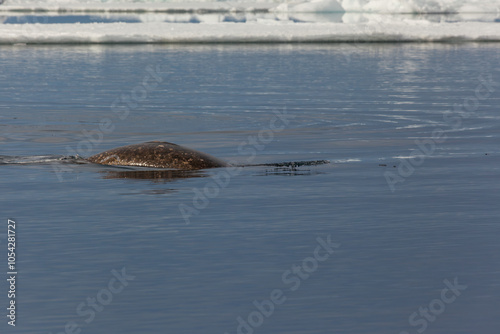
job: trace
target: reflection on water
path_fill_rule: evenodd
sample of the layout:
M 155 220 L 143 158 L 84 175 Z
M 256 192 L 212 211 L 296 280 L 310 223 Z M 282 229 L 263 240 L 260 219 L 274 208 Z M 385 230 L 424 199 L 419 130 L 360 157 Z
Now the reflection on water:
M 168 182 L 180 179 L 207 177 L 208 175 L 201 171 L 194 171 L 172 170 L 135 170 L 121 171 L 107 170 L 102 172 L 103 174 L 102 179 L 137 179 L 152 180 L 155 182 Z

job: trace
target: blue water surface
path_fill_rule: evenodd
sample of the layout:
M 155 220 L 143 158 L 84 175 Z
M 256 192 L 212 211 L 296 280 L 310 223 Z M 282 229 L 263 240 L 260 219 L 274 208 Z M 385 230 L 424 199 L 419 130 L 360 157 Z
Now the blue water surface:
M 14 329 L 2 314 L 1 333 L 326 333 L 497 333 L 500 322 L 498 317 L 500 248 L 499 244 L 500 134 L 500 48 L 498 44 L 354 44 L 298 45 L 17 46 L 0 48 L 0 156 L 79 155 L 85 157 L 113 147 L 153 140 L 164 140 L 194 148 L 242 165 L 291 161 L 330 160 L 329 164 L 288 168 L 257 166 L 216 169 L 172 175 L 94 165 L 44 161 L 28 164 L 0 164 L 0 219 L 5 223 L 0 242 L 7 276 L 7 218 L 17 222 L 17 321 Z M 9 301 L 7 280 L 1 280 L 0 293 L 4 307 Z

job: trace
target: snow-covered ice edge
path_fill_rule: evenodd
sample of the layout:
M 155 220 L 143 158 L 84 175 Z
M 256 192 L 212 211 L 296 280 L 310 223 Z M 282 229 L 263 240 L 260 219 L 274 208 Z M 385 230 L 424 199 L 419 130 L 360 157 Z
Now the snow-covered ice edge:
M 84 44 L 115 43 L 210 43 L 271 42 L 275 43 L 284 42 L 452 42 L 483 41 L 500 42 L 500 30 L 497 23 L 474 22 L 440 23 L 406 21 L 395 23 L 382 23 L 378 22 L 362 24 L 338 23 L 269 23 L 251 22 L 243 24 L 233 23 L 213 23 L 187 24 L 156 22 L 131 24 L 123 23 L 63 24 L 38 24 L 26 25 L 12 24 L 0 26 L 0 44 L 57 44 L 80 43 Z
M 172 0 L 168 1 L 150 0 L 137 1 L 123 0 L 5 0 L 2 6 L 0 6 L 0 11 L 33 12 L 45 12 L 49 11 L 68 12 L 102 12 L 113 13 L 122 12 L 208 12 L 251 11 L 264 12 L 268 11 L 279 12 L 354 12 L 389 13 L 489 13 L 500 14 L 500 3 L 496 0 L 363 0 L 230 0 L 226 1 L 214 0 Z
M 37 12 L 80 13 L 190 13 L 194 12 L 199 13 L 216 13 L 239 12 L 268 12 L 276 7 L 276 3 L 270 2 L 236 2 L 228 1 L 206 2 L 180 2 L 158 3 L 143 3 L 139 2 L 119 3 L 61 3 L 57 2 L 40 4 L 35 1 L 31 3 L 21 4 L 10 4 L 8 2 L 0 7 L 0 12 L 16 12 L 20 13 Z

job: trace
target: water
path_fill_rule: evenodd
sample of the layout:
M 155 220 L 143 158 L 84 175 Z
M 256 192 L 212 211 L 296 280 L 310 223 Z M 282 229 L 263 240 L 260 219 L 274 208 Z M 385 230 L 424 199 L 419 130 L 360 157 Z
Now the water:
M 496 313 L 500 292 L 498 285 L 499 147 L 499 44 L 332 44 L 328 45 L 232 45 L 4 47 L 0 49 L 0 75 L 4 84 L 0 93 L 0 171 L 2 221 L 17 220 L 18 288 L 16 329 L 2 322 L 2 333 L 59 333 L 79 330 L 83 333 L 238 333 L 281 333 L 417 333 L 496 333 L 499 323 Z M 289 161 L 329 160 L 331 164 L 283 169 L 266 166 L 211 170 L 173 174 L 121 169 L 52 159 L 76 154 L 86 156 L 114 147 L 151 140 L 167 140 L 245 165 Z M 321 261 L 313 260 L 319 237 L 337 244 L 332 254 L 320 249 Z M 114 278 L 123 268 L 130 277 L 123 288 Z M 417 157 L 418 139 L 429 154 Z M 8 287 L 4 279 L 0 285 L 5 304 Z M 444 291 L 445 281 L 462 289 Z M 418 308 L 432 308 L 426 319 Z M 307 270 L 294 274 L 294 264 Z M 8 247 L 4 232 L 0 247 Z

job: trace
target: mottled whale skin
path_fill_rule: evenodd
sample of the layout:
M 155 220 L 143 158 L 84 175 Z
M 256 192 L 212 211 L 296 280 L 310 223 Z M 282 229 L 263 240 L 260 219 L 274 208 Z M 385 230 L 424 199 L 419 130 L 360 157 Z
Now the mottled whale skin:
M 194 170 L 230 166 L 226 162 L 208 154 L 178 145 L 173 143 L 158 141 L 145 142 L 145 143 L 129 145 L 115 148 L 92 156 L 87 159 L 89 162 L 107 165 L 128 166 L 154 167 L 159 168 L 168 168 L 182 170 Z

